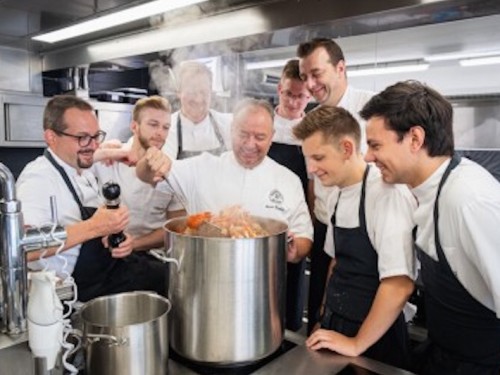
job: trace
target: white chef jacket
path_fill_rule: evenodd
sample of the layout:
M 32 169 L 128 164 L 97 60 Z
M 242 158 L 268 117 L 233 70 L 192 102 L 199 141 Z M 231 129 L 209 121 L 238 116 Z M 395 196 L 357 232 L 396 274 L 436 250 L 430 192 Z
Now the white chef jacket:
M 361 140 L 360 145 L 361 151 L 363 154 L 367 150 L 366 137 L 366 122 L 360 117 L 359 112 L 375 93 L 374 92 L 358 89 L 348 85 L 343 95 L 337 106 L 348 110 L 359 123 L 361 130 Z M 338 190 L 334 187 L 326 187 L 322 186 L 321 182 L 318 178 L 314 176 L 314 192 L 315 196 L 314 211 L 315 217 L 321 222 L 327 225 L 330 219 L 328 215 L 328 208 L 329 202 L 332 196 L 338 193 Z
M 189 213 L 204 211 L 218 212 L 228 206 L 239 205 L 244 209 L 254 215 L 271 218 L 287 222 L 290 230 L 298 237 L 312 239 L 313 229 L 300 180 L 294 173 L 267 157 L 257 166 L 252 169 L 241 167 L 231 150 L 218 157 L 207 153 L 188 159 L 174 161 L 167 182 L 160 182 L 157 188 L 168 191 L 173 188 L 185 201 Z
M 292 130 L 294 126 L 298 124 L 302 120 L 301 118 L 295 119 L 290 120 L 281 116 L 275 111 L 274 118 L 274 130 L 275 130 L 272 141 L 278 143 L 292 145 L 296 145 L 301 146 L 302 142 L 296 138 L 293 134 Z
M 171 125 L 168 136 L 162 150 L 173 160 L 177 159 L 178 149 L 178 142 L 177 123 L 179 116 L 181 120 L 182 138 L 183 150 L 190 151 L 204 151 L 219 148 L 220 144 L 215 132 L 209 114 L 199 123 L 195 124 L 178 111 L 172 114 L 171 121 Z M 229 150 L 232 148 L 231 135 L 231 127 L 233 116 L 231 113 L 222 113 L 214 110 L 209 110 L 214 119 L 224 140 L 225 147 Z
M 130 221 L 126 231 L 134 236 L 142 236 L 162 227 L 166 219 L 166 212 L 184 209 L 182 205 L 172 194 L 155 189 L 149 184 L 142 182 L 136 175 L 136 168 L 125 164 L 116 162 L 109 166 L 107 166 L 102 163 L 96 163 L 92 168 L 98 180 L 100 186 L 110 181 L 118 183 L 121 189 L 121 203 L 125 204 L 129 209 Z
M 439 235 L 444 254 L 453 272 L 463 286 L 475 299 L 500 316 L 500 183 L 482 167 L 468 159 L 462 158 L 460 164 L 452 171 L 442 189 L 439 200 Z M 418 228 L 416 241 L 418 246 L 436 261 L 437 259 L 433 214 L 438 185 L 450 161 L 442 164 L 425 182 L 411 190 L 420 204 L 414 214 L 414 220 Z
M 380 279 L 403 275 L 416 279 L 415 255 L 413 247 L 412 231 L 414 227 L 412 214 L 416 207 L 416 200 L 405 185 L 392 185 L 384 183 L 378 168 L 371 166 L 366 182 L 365 193 L 365 217 L 368 236 L 378 256 L 378 269 Z M 362 181 L 353 185 L 340 189 L 340 200 L 337 207 L 336 220 L 336 225 L 343 228 L 354 228 L 359 227 L 359 209 Z M 328 227 L 327 236 L 328 246 L 325 244 L 325 250 L 333 258 L 335 249 L 333 238 L 332 223 Z M 338 197 L 338 192 L 328 207 L 332 216 Z
M 45 156 L 41 156 L 25 166 L 16 183 L 17 196 L 20 201 L 25 225 L 38 226 L 51 223 L 50 196 L 55 196 L 57 208 L 59 225 L 65 226 L 82 221 L 80 210 L 70 191 L 59 173 Z M 97 207 L 102 204 L 96 179 L 91 170 L 84 170 L 80 176 L 76 170 L 67 164 L 51 152 L 52 155 L 59 165 L 64 169 L 72 183 L 84 207 Z M 57 275 L 61 277 L 65 276 L 63 272 L 64 258 L 68 263 L 65 271 L 70 274 L 72 273 L 78 257 L 81 245 L 77 245 L 57 255 L 37 261 L 29 262 L 28 267 L 33 270 L 41 270 L 47 265 L 49 270 L 55 270 Z

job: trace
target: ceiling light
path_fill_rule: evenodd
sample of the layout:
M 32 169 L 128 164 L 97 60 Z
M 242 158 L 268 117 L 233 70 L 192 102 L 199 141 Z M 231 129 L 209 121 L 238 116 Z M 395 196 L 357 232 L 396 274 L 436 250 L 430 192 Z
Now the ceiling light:
M 429 64 L 424 63 L 416 61 L 410 62 L 386 63 L 380 63 L 375 65 L 371 65 L 353 66 L 347 68 L 347 73 L 349 77 L 369 76 L 374 75 L 378 75 L 398 73 L 411 72 L 423 71 L 429 69 Z
M 499 56 L 495 56 L 476 58 L 463 59 L 459 61 L 460 65 L 464 67 L 495 64 L 500 64 L 500 54 Z
M 468 51 L 470 52 L 460 52 L 446 53 L 427 56 L 424 59 L 429 62 L 439 61 L 456 60 L 468 58 L 475 58 L 492 56 L 500 54 L 500 51 L 492 51 L 474 52 Z
M 41 34 L 32 38 L 32 39 L 43 42 L 52 43 L 68 39 L 98 31 L 134 21 L 176 9 L 203 2 L 208 0 L 156 0 L 120 11 L 108 14 L 64 28 L 47 33 Z
M 245 69 L 248 70 L 253 70 L 269 68 L 275 68 L 279 67 L 281 68 L 285 66 L 285 64 L 291 59 L 280 59 L 278 60 L 257 61 L 255 62 L 246 62 L 245 65 Z

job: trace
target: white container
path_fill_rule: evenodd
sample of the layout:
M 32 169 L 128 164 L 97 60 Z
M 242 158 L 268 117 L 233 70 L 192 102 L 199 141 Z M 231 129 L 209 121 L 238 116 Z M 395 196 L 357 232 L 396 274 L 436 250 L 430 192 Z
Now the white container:
M 63 308 L 55 288 L 57 279 L 54 271 L 42 271 L 30 273 L 30 289 L 28 299 L 28 306 L 27 310 L 29 346 L 35 357 L 45 357 L 47 360 L 47 370 L 53 369 L 59 352 L 61 348 L 63 329 L 62 314 L 63 316 Z

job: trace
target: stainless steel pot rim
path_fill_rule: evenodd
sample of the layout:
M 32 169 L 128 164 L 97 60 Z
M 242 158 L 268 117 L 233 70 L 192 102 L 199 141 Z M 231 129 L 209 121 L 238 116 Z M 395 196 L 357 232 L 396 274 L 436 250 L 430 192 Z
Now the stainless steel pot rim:
M 111 328 L 126 328 L 143 325 L 155 321 L 162 316 L 168 314 L 171 310 L 171 302 L 166 298 L 157 294 L 157 293 L 150 291 L 134 291 L 132 292 L 126 292 L 108 295 L 95 298 L 87 302 L 81 307 L 80 312 L 81 318 L 85 324 L 89 324 L 94 327 Z M 139 322 L 133 323 L 110 325 L 110 322 L 99 322 L 85 316 L 87 310 L 91 310 L 92 306 L 106 301 L 118 300 L 119 298 L 136 297 L 138 296 L 145 296 L 156 300 L 165 304 L 164 310 L 149 319 L 144 319 Z
M 217 237 L 208 237 L 182 233 L 183 227 L 185 228 L 185 223 L 187 219 L 187 216 L 173 218 L 168 220 L 164 223 L 163 228 L 166 232 L 175 234 L 175 235 L 186 238 L 197 238 L 209 241 L 214 241 L 218 242 L 223 241 L 249 241 L 263 239 L 289 232 L 288 231 L 288 225 L 286 222 L 272 218 L 251 215 L 252 219 L 256 220 L 259 224 L 263 225 L 265 229 L 269 231 L 269 234 L 265 236 L 259 236 L 248 238 Z M 168 226 L 175 226 L 178 228 L 169 228 Z M 268 228 L 270 224 L 273 228 Z

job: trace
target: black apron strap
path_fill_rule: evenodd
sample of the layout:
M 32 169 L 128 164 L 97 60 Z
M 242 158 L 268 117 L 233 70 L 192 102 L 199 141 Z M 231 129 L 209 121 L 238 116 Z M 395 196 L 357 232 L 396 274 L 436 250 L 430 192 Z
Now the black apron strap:
M 66 185 L 70 191 L 74 199 L 78 205 L 82 216 L 82 220 L 87 220 L 92 216 L 86 209 L 83 205 L 76 191 L 67 174 L 63 168 L 59 165 L 50 152 L 46 149 L 43 154 L 56 169 L 59 173 L 63 179 Z
M 445 171 L 438 187 L 437 193 L 434 206 L 434 213 L 433 211 L 434 221 L 435 243 L 438 259 L 444 262 L 450 269 L 449 264 L 446 260 L 446 258 L 441 246 L 439 235 L 438 225 L 439 213 L 439 199 L 442 188 L 453 169 L 459 164 L 461 160 L 461 156 L 455 153 L 454 154 L 449 165 Z
M 208 114 L 211 126 L 214 130 L 215 135 L 219 143 L 219 147 L 211 150 L 195 151 L 184 151 L 183 146 L 183 141 L 181 121 L 181 113 L 179 112 L 176 123 L 178 144 L 177 151 L 177 159 L 182 159 L 198 155 L 205 151 L 211 153 L 215 155 L 219 155 L 226 151 L 227 149 L 221 132 L 219 126 L 212 113 L 209 110 L 209 114 Z

